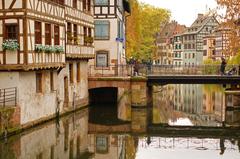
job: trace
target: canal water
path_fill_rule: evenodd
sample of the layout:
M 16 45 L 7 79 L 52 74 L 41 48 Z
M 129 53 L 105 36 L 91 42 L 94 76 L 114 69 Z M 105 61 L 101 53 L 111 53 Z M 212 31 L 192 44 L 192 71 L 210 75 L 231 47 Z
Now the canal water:
M 117 106 L 113 104 L 103 105 L 92 105 L 75 113 L 64 117 L 59 120 L 55 120 L 24 132 L 15 136 L 4 139 L 0 141 L 0 159 L 161 159 L 159 158 L 169 159 L 240 159 L 240 136 L 231 134 L 223 136 L 219 135 L 205 134 L 198 136 L 195 133 L 179 134 L 178 130 L 170 134 L 163 132 L 153 135 L 149 129 L 152 125 L 169 128 L 174 127 L 188 127 L 189 131 L 197 127 L 209 127 L 209 131 L 215 128 L 237 128 L 240 124 L 240 112 L 238 108 L 240 104 L 240 98 L 237 91 L 227 90 L 220 85 L 166 85 L 166 86 L 154 86 L 148 108 L 137 108 L 131 107 L 128 102 L 119 101 Z

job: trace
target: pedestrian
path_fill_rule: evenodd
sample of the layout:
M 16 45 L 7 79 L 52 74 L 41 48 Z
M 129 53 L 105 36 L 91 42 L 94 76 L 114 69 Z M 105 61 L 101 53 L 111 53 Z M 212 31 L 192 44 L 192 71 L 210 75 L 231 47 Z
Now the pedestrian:
M 224 75 L 225 74 L 225 70 L 226 64 L 227 64 L 225 59 L 222 57 L 222 60 L 220 68 L 221 75 Z
M 134 75 L 137 76 L 139 75 L 139 63 L 137 59 L 134 64 Z

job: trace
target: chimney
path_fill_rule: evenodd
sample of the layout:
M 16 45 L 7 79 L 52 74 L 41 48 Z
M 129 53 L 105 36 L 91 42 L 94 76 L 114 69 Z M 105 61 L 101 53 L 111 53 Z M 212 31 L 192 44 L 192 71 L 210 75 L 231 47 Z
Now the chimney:
M 198 14 L 198 18 L 203 17 L 205 15 L 200 13 Z

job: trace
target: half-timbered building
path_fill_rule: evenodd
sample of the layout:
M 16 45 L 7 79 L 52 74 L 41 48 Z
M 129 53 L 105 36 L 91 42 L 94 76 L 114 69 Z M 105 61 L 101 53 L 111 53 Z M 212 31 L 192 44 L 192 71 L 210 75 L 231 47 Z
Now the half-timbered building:
M 21 125 L 28 124 L 28 123 L 51 118 L 55 115 L 56 111 L 64 112 L 78 106 L 78 104 L 88 104 L 87 74 L 88 60 L 94 57 L 93 37 L 93 29 L 94 25 L 93 14 L 93 4 L 92 0 L 1 0 L 0 3 L 0 106 L 5 105 L 20 107 L 20 116 L 19 121 Z M 10 99 L 4 94 L 5 88 L 15 87 L 15 96 Z
M 95 37 L 95 60 L 91 62 L 90 71 L 95 71 L 103 69 L 109 70 L 109 73 L 114 72 L 117 74 L 115 65 L 121 65 L 126 64 L 125 49 L 125 31 L 126 17 L 130 12 L 130 8 L 128 0 L 94 0 L 94 16 L 95 34 L 94 39 Z
M 184 32 L 182 36 L 183 40 L 183 44 L 184 48 L 183 53 L 183 61 L 184 65 L 189 66 L 199 65 L 203 64 L 203 57 L 204 49 L 203 45 L 204 41 L 203 37 L 207 36 L 213 32 L 219 24 L 214 15 L 209 14 L 203 15 L 205 14 L 198 14 L 198 16 L 197 18 L 191 26 Z

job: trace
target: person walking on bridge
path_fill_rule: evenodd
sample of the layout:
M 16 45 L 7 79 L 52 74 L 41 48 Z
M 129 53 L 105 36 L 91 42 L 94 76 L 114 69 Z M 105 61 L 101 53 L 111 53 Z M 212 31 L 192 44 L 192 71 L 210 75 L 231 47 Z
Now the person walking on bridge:
M 221 75 L 224 75 L 225 74 L 225 70 L 226 64 L 227 64 L 225 59 L 222 57 L 222 63 L 221 61 L 220 71 Z

